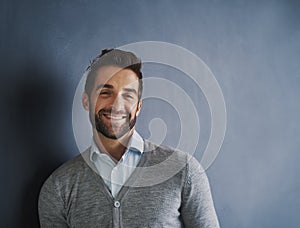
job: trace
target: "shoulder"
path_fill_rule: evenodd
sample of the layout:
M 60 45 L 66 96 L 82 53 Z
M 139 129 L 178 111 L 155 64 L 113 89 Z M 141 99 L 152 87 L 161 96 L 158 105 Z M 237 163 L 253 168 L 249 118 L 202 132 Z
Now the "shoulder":
M 86 168 L 86 163 L 83 157 L 83 154 L 79 154 L 63 164 L 55 170 L 52 174 L 52 176 L 59 177 L 61 177 L 71 175 L 75 172 L 77 173 L 77 172 L 82 170 Z M 84 155 L 85 153 L 89 153 L 87 149 L 84 153 L 83 151 Z
M 187 159 L 188 155 L 189 157 L 188 153 L 184 152 L 172 147 L 164 145 L 158 145 L 154 143 L 147 140 L 144 140 L 144 154 L 154 160 L 164 160 L 170 157 L 171 156 L 173 156 L 179 159 Z
M 52 185 L 56 188 L 60 188 L 63 184 L 65 186 L 72 183 L 84 178 L 84 177 L 87 173 L 87 170 L 90 169 L 88 164 L 87 163 L 87 158 L 89 154 L 89 149 L 87 149 L 87 150 L 76 156 L 63 164 L 59 167 L 50 175 L 46 181 L 45 180 L 44 186 L 51 185 Z
M 169 162 L 175 162 L 184 163 L 187 168 L 194 170 L 194 169 L 203 170 L 197 159 L 192 155 L 184 151 L 182 151 L 172 147 L 163 145 L 158 145 L 147 140 L 145 140 L 145 155 L 148 158 L 149 162 L 154 164 L 169 160 Z
M 157 145 L 149 141 L 145 140 L 145 150 L 143 155 L 145 163 L 141 165 L 148 168 L 141 171 L 146 174 L 142 177 L 144 178 L 147 176 L 149 180 L 150 177 L 155 179 L 155 182 L 158 178 L 160 181 L 171 178 L 176 176 L 177 173 L 179 178 L 188 179 L 195 175 L 198 175 L 204 172 L 201 166 L 197 160 L 190 154 L 186 152 L 167 146 L 161 145 Z

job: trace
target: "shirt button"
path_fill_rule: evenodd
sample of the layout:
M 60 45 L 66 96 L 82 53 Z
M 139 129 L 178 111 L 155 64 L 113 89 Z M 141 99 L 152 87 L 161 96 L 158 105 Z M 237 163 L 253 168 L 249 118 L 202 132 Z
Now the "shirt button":
M 115 201 L 114 203 L 114 207 L 119 208 L 120 206 L 120 202 L 119 201 Z

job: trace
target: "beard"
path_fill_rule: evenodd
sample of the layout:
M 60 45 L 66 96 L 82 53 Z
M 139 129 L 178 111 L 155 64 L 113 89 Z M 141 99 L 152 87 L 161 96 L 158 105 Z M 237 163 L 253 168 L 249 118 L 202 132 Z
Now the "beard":
M 114 114 L 113 110 L 102 109 L 97 113 L 96 113 L 94 118 L 95 122 L 95 127 L 98 132 L 102 134 L 106 137 L 112 139 L 118 139 L 125 135 L 127 133 L 135 126 L 136 120 L 136 115 L 134 115 L 133 119 L 131 114 L 127 112 L 126 113 L 122 113 L 122 115 L 127 116 L 124 118 L 125 122 L 118 124 L 120 123 L 115 124 L 107 121 L 104 116 L 103 114 Z

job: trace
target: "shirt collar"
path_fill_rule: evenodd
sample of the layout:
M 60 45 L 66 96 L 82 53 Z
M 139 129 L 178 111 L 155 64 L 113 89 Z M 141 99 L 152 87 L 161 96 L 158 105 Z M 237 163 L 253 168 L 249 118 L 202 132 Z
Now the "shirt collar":
M 138 152 L 142 154 L 144 151 L 144 142 L 142 138 L 137 131 L 134 130 L 133 134 L 130 139 L 128 145 L 127 149 L 123 156 L 130 150 L 132 150 Z M 106 154 L 100 151 L 94 140 L 92 140 L 92 142 L 90 152 L 90 159 L 93 163 L 95 160 L 95 155 L 105 154 L 105 155 L 110 156 Z
M 141 153 L 145 152 L 144 151 L 144 142 L 142 138 L 137 132 L 137 131 L 134 130 L 133 134 L 129 141 L 128 146 L 129 149 L 133 149 L 140 152 Z

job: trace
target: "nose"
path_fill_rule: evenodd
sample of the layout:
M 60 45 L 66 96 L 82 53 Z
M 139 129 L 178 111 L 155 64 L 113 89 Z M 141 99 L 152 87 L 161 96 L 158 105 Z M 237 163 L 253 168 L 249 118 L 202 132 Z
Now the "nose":
M 122 96 L 121 95 L 117 95 L 114 100 L 113 102 L 113 106 L 112 104 L 114 110 L 116 111 L 120 111 L 124 110 L 124 100 Z

